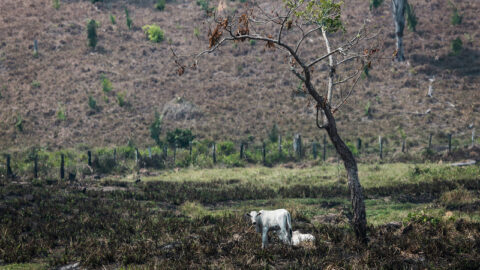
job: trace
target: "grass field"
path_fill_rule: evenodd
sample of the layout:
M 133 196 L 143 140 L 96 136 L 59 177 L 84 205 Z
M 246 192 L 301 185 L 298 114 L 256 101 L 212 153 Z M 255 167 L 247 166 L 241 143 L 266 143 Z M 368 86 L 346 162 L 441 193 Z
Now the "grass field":
M 85 268 L 152 268 L 163 269 L 208 268 L 217 269 L 252 268 L 256 269 L 273 267 L 277 269 L 322 268 L 442 268 L 477 269 L 480 265 L 480 170 L 479 166 L 459 167 L 437 164 L 397 164 L 360 165 L 359 170 L 366 197 L 366 204 L 370 242 L 366 247 L 357 242 L 349 225 L 350 207 L 348 185 L 342 168 L 336 164 L 302 168 L 298 166 L 267 168 L 263 167 L 198 169 L 193 168 L 150 172 L 150 176 L 140 176 L 141 182 L 135 182 L 138 176 L 110 177 L 100 180 L 82 180 L 75 182 L 48 180 L 18 181 L 2 180 L 0 191 L 0 269 L 45 269 L 79 262 Z M 293 229 L 314 234 L 317 239 L 313 244 L 296 247 L 288 247 L 276 242 L 265 251 L 260 248 L 260 235 L 256 233 L 243 216 L 249 210 L 285 208 L 292 213 Z

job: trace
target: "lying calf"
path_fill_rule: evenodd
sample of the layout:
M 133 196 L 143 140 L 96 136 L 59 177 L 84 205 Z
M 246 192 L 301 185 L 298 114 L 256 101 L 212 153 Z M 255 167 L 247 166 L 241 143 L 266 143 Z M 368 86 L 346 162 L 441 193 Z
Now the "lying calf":
M 311 234 L 303 234 L 299 232 L 301 231 L 293 231 L 292 238 L 292 244 L 295 246 L 299 245 L 300 243 L 309 241 L 313 242 L 315 241 L 315 237 Z
M 266 247 L 268 243 L 268 231 L 275 231 L 279 238 L 285 243 L 291 245 L 292 243 L 292 233 L 291 218 L 290 214 L 287 210 L 283 209 L 280 209 L 271 211 L 262 210 L 258 211 L 260 212 L 252 211 L 246 215 L 251 218 L 251 222 L 255 227 L 257 232 L 262 233 L 262 248 Z

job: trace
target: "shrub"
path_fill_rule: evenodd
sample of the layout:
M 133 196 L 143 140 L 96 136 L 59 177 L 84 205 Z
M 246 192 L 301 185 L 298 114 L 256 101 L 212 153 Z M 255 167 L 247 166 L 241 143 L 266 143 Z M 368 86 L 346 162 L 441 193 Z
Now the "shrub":
M 150 134 L 151 138 L 155 140 L 156 144 L 160 146 L 161 144 L 160 137 L 162 126 L 162 118 L 158 112 L 159 111 L 155 111 L 155 114 L 154 121 L 150 126 Z
M 133 22 L 129 14 L 129 12 L 127 8 L 125 7 L 124 11 L 125 11 L 126 20 L 126 24 L 128 28 L 129 29 L 133 28 L 132 27 Z
M 369 100 L 365 106 L 365 116 L 369 117 L 371 114 L 371 104 Z
M 115 25 L 116 23 L 116 19 L 114 15 L 110 14 L 109 17 L 112 24 Z
M 88 20 L 87 24 L 87 28 L 88 46 L 95 48 L 97 44 L 97 29 L 98 25 L 96 21 L 94 20 Z
M 60 0 L 53 0 L 53 7 L 58 10 L 60 7 Z
M 452 10 L 452 14 L 451 21 L 452 25 L 459 25 L 461 24 L 463 19 L 463 15 L 461 15 L 458 13 L 458 9 L 456 7 L 453 3 L 449 1 L 449 5 L 450 5 L 453 11 Z
M 35 88 L 40 88 L 41 86 L 40 82 L 36 81 L 33 81 L 31 84 L 32 87 Z
M 411 5 L 407 3 L 406 6 L 406 14 L 407 24 L 410 31 L 415 32 L 416 30 L 416 26 L 418 22 L 414 9 Z
M 383 0 L 370 0 L 370 10 L 378 8 L 383 2 Z
M 157 0 L 157 2 L 155 6 L 156 9 L 160 10 L 164 10 L 166 2 L 165 0 Z
M 233 142 L 229 141 L 226 141 L 218 143 L 217 147 L 218 151 L 218 155 L 222 155 L 227 156 L 231 155 L 235 153 L 235 145 Z
M 95 99 L 91 96 L 89 96 L 88 99 L 88 103 L 89 107 L 93 110 L 96 110 L 97 108 L 97 104 Z
M 158 43 L 164 40 L 164 31 L 158 26 L 154 24 L 152 25 L 146 25 L 142 27 L 142 28 L 150 41 Z
M 19 114 L 17 114 L 17 120 L 15 124 L 15 127 L 21 132 L 23 132 L 23 117 Z
M 276 122 L 272 127 L 272 128 L 269 133 L 268 135 L 269 139 L 272 143 L 274 143 L 278 141 L 279 133 L 278 126 L 277 128 Z
M 249 43 L 251 46 L 255 46 L 256 44 L 256 40 L 253 40 L 253 39 L 249 41 Z
M 347 142 L 346 144 L 347 146 L 355 157 L 357 157 L 359 153 L 357 148 L 354 143 L 350 142 Z
M 463 44 L 462 40 L 458 37 L 452 41 L 451 45 L 451 49 L 454 55 L 458 55 L 462 52 L 463 48 Z
M 122 93 L 117 93 L 117 100 L 120 107 L 122 107 L 126 105 L 127 104 L 125 98 L 126 94 L 124 92 Z
M 192 133 L 192 131 L 188 129 L 178 129 L 178 128 L 173 131 L 169 132 L 167 132 L 167 141 L 171 146 L 175 146 L 181 148 L 185 148 L 189 146 L 189 144 L 195 137 Z
M 199 33 L 199 28 L 195 27 L 194 30 L 194 36 L 198 38 L 199 38 L 200 32 Z
M 113 87 L 111 81 L 103 75 L 101 76 L 102 84 L 102 89 L 105 94 L 106 94 L 110 93 L 113 89 Z
M 57 118 L 61 121 L 67 120 L 66 119 L 65 108 L 63 106 L 59 105 L 57 112 Z
M 207 15 L 211 14 L 214 9 L 214 7 L 210 7 L 210 0 L 197 0 L 196 3 L 198 5 L 204 10 Z

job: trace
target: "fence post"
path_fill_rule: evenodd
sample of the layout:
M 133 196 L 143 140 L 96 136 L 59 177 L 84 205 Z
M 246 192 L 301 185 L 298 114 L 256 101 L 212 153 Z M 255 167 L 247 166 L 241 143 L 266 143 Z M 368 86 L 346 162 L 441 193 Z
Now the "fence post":
M 213 162 L 215 165 L 217 161 L 216 158 L 216 146 L 215 142 L 213 142 L 212 147 L 212 156 Z
M 452 146 L 451 142 L 452 138 L 452 134 L 448 134 L 448 151 L 450 154 Z
M 64 162 L 65 164 L 64 159 L 64 155 L 62 152 L 61 157 L 61 161 L 60 174 L 60 178 L 63 180 L 65 177 Z
M 296 152 L 297 157 L 301 159 L 302 157 L 302 149 L 301 134 L 296 134 L 294 137 L 294 141 L 293 146 L 295 154 Z
M 360 151 L 362 146 L 362 142 L 361 138 L 357 138 L 357 147 L 358 151 Z
M 116 148 L 114 148 L 113 155 L 114 164 L 116 165 L 117 159 L 117 153 Z
M 34 178 L 37 179 L 38 177 L 38 156 L 35 152 L 34 161 Z
M 325 163 L 326 159 L 326 134 L 324 134 L 323 141 L 323 160 Z
M 317 144 L 316 142 L 312 142 L 312 147 L 313 157 L 315 161 L 317 158 Z
M 10 163 L 11 163 L 11 157 L 8 153 L 6 156 L 6 160 L 7 174 L 8 177 L 13 179 L 13 171 L 12 171 Z
M 282 154 L 282 137 L 279 133 L 278 140 L 278 153 L 280 157 Z
M 92 164 L 92 155 L 90 150 L 87 151 L 88 159 L 88 166 L 90 166 L 91 168 Z
M 139 155 L 138 148 L 135 148 L 135 163 L 138 167 L 138 163 Z
M 38 56 L 38 42 L 35 38 L 34 43 L 34 55 L 35 57 Z
M 240 159 L 243 159 L 244 155 L 244 144 L 245 143 L 241 142 L 240 149 Z
M 152 153 L 150 145 L 148 148 L 148 152 L 149 158 L 152 158 Z
M 405 150 L 406 144 L 406 139 L 404 138 L 402 138 L 402 153 L 404 153 L 406 149 Z
M 163 147 L 163 155 L 164 159 L 166 159 L 168 154 L 168 147 L 169 146 L 165 145 Z
M 189 153 L 190 163 L 192 160 L 192 141 L 190 141 L 189 144 Z
M 475 127 L 472 131 L 472 135 L 471 139 L 472 143 L 472 149 L 474 147 L 475 143 Z
M 174 167 L 176 162 L 176 157 L 177 143 L 175 143 L 174 146 L 174 151 L 173 162 Z
M 379 136 L 379 141 L 380 155 L 380 159 L 383 159 L 383 141 L 381 136 Z
M 266 162 L 266 143 L 264 142 L 263 141 L 262 148 L 263 163 L 265 166 Z
M 432 145 L 432 139 L 433 135 L 431 132 L 429 135 L 428 149 L 431 149 Z

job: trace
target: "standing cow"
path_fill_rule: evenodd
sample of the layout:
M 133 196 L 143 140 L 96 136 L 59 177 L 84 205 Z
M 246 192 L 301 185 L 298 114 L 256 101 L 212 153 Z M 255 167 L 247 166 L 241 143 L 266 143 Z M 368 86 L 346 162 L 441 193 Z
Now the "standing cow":
M 251 222 L 255 227 L 257 232 L 262 233 L 262 248 L 266 247 L 268 243 L 268 231 L 275 231 L 279 238 L 285 243 L 291 245 L 292 243 L 292 234 L 291 215 L 287 210 L 283 209 L 278 209 L 272 211 L 260 210 L 259 212 L 253 211 L 245 215 L 251 218 Z

